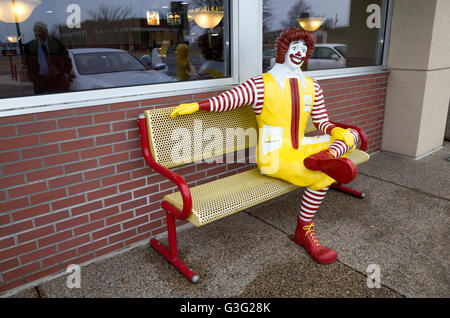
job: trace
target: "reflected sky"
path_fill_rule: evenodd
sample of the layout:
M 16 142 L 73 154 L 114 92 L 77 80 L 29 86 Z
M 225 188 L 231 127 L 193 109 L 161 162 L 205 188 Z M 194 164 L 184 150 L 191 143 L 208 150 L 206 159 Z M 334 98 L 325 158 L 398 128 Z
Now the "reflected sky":
M 70 13 L 65 12 L 69 4 L 78 4 L 81 9 L 81 20 L 83 21 L 90 18 L 89 11 L 96 10 L 100 4 L 117 7 L 131 7 L 131 12 L 130 16 L 135 17 L 145 18 L 147 9 L 157 9 L 163 14 L 168 10 L 162 7 L 170 4 L 170 0 L 153 0 L 149 1 L 137 0 L 129 0 L 125 1 L 121 0 L 42 0 L 42 4 L 38 6 L 28 20 L 20 24 L 24 42 L 31 41 L 34 37 L 32 30 L 33 25 L 38 21 L 43 21 L 48 25 L 49 31 L 58 34 L 57 26 L 66 23 L 66 20 Z M 311 7 L 312 15 L 327 17 L 334 21 L 337 16 L 337 26 L 348 26 L 350 7 L 350 0 L 302 0 Z M 297 1 L 295 0 L 271 0 L 267 1 L 271 8 L 272 16 L 269 30 L 278 30 L 282 28 L 282 22 L 286 20 L 287 14 L 291 8 Z M 6 42 L 7 36 L 13 36 L 17 35 L 14 23 L 6 23 L 0 22 L 0 41 Z
M 116 7 L 131 8 L 131 12 L 130 17 L 136 17 L 145 18 L 147 9 L 158 9 L 162 14 L 169 10 L 162 7 L 170 5 L 170 1 L 166 0 L 153 0 L 149 1 L 135 0 L 129 0 L 125 1 L 121 0 L 42 0 L 42 4 L 36 7 L 29 19 L 20 24 L 21 32 L 26 43 L 35 37 L 32 30 L 33 26 L 37 21 L 41 21 L 47 24 L 50 32 L 57 32 L 57 26 L 66 23 L 66 19 L 71 14 L 66 12 L 67 7 L 71 4 L 78 4 L 81 9 L 81 22 L 90 18 L 89 11 L 97 9 L 100 5 L 104 5 Z M 15 23 L 5 23 L 0 21 L 0 41 L 6 42 L 7 36 L 17 36 Z
M 349 25 L 350 5 L 351 0 L 302 0 L 311 7 L 310 16 L 326 17 L 334 21 L 335 21 L 337 15 L 337 22 L 336 26 L 340 27 Z M 291 8 L 298 1 L 294 0 L 269 0 L 266 2 L 270 5 L 272 14 L 272 19 L 269 30 L 278 30 L 282 28 L 282 22 L 286 20 L 287 14 Z

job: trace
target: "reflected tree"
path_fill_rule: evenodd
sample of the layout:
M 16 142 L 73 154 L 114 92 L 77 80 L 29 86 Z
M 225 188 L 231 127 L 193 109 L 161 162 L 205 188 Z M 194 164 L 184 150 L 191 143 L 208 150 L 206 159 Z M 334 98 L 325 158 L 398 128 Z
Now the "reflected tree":
M 311 13 L 311 9 L 310 5 L 303 0 L 297 0 L 295 4 L 292 6 L 287 15 L 287 20 L 283 21 L 283 23 L 282 23 L 285 28 L 290 27 L 297 27 L 299 26 L 297 20 L 297 19 L 301 17 L 307 17 Z
M 99 4 L 97 9 L 86 10 L 91 19 L 95 24 L 96 31 L 99 35 L 96 40 L 97 44 L 105 45 L 115 47 L 123 45 L 128 45 L 129 40 L 128 37 L 129 21 L 133 15 L 133 9 L 130 5 L 124 7 L 105 4 Z
M 194 0 L 190 2 L 193 7 L 211 7 L 215 6 L 222 7 L 223 5 L 223 0 Z
M 130 6 L 125 7 L 109 5 L 105 4 L 100 4 L 96 10 L 88 9 L 87 11 L 90 16 L 94 21 L 108 23 L 108 22 L 119 21 L 124 20 L 131 17 L 134 9 Z
M 322 29 L 328 30 L 333 29 L 337 28 L 336 27 L 336 20 L 328 18 L 326 18 L 326 19 L 322 25 Z
M 268 32 L 271 26 L 272 22 L 272 12 L 273 8 L 271 6 L 271 0 L 264 0 L 263 3 L 263 33 L 264 33 Z

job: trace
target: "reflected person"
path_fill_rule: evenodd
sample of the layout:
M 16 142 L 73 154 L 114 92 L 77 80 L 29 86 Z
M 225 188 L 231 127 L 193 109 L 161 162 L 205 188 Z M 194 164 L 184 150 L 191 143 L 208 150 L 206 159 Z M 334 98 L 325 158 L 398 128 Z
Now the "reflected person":
M 191 79 L 191 76 L 196 74 L 196 72 L 195 67 L 191 64 L 190 59 L 190 55 L 189 46 L 184 43 L 182 43 L 177 46 L 176 50 L 177 66 L 177 70 L 178 80 L 181 81 L 186 81 Z
M 54 93 L 68 91 L 72 81 L 72 63 L 67 51 L 61 41 L 48 34 L 47 24 L 38 21 L 33 28 L 35 38 L 26 44 L 24 49 L 25 57 L 25 63 L 27 67 L 27 75 L 31 82 L 33 82 L 35 94 Z
M 195 76 L 192 76 L 191 79 L 204 79 L 221 78 L 225 77 L 225 64 L 223 58 L 224 49 L 223 44 L 223 37 L 221 34 L 217 34 L 205 33 L 198 38 L 198 46 L 200 51 L 204 57 L 206 61 L 200 66 Z

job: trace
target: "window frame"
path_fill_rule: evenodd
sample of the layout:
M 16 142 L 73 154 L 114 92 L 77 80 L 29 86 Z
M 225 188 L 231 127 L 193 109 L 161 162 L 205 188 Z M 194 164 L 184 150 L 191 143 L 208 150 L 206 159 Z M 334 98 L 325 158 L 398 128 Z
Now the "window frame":
M 262 24 L 263 0 L 230 0 L 231 77 L 220 79 L 216 79 L 156 84 L 93 90 L 87 91 L 0 99 L 0 117 L 84 107 L 107 104 L 181 95 L 186 95 L 207 92 L 225 90 L 235 86 L 251 77 L 262 74 L 263 54 L 262 46 L 263 41 Z M 382 64 L 377 66 L 342 68 L 311 71 L 304 71 L 305 75 L 312 77 L 318 80 L 378 73 L 382 71 L 387 71 L 387 60 L 391 19 L 392 15 L 393 0 L 386 0 L 386 5 L 382 10 L 384 29 L 383 39 Z M 247 14 L 253 11 L 257 14 Z

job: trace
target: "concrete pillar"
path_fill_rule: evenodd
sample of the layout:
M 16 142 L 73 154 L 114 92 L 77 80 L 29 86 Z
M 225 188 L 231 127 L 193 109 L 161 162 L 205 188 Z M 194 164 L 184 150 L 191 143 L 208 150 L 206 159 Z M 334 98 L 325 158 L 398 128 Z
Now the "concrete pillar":
M 450 13 L 450 0 L 394 0 L 393 7 L 388 65 L 391 71 L 387 92 L 382 145 L 382 150 L 393 152 L 412 157 L 417 157 L 425 154 L 443 145 L 444 136 L 450 96 L 450 33 L 448 29 Z

